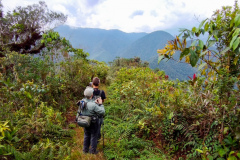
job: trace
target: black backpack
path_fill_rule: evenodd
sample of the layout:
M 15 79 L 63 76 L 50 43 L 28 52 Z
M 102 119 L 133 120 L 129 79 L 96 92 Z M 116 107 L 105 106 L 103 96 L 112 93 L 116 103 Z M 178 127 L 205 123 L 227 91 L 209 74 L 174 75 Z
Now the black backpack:
M 93 96 L 93 100 L 95 100 L 99 98 L 99 96 L 100 98 L 102 94 L 102 90 L 98 90 L 100 91 L 99 94 Z

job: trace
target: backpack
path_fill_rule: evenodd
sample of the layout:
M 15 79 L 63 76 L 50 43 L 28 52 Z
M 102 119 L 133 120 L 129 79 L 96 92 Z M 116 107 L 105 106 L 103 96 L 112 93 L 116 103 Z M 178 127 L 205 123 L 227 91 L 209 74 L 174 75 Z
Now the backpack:
M 94 95 L 93 98 L 93 100 L 95 100 L 101 97 L 102 93 L 102 90 L 98 90 L 100 91 L 98 95 Z
M 87 109 L 87 102 L 86 102 L 82 100 L 80 100 L 77 104 L 79 107 L 77 112 L 76 119 L 77 124 L 81 127 L 89 127 L 91 123 L 91 120 L 92 118 L 88 116 L 84 116 L 82 115 L 82 111 L 85 109 Z

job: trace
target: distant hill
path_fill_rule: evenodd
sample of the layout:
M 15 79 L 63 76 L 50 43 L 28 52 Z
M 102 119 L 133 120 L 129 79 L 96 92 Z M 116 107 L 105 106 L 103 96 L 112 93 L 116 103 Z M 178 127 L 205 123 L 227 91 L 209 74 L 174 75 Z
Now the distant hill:
M 149 60 L 149 64 L 150 68 L 159 68 L 160 70 L 164 70 L 166 75 L 168 75 L 170 79 L 174 79 L 185 80 L 189 79 L 188 76 L 192 77 L 193 75 L 193 74 L 197 72 L 197 69 L 190 66 L 190 64 L 182 63 L 171 60 L 162 60 L 158 65 L 158 56 L 155 56 Z M 175 53 L 177 54 L 173 57 L 179 57 L 179 53 Z M 174 59 L 178 60 L 177 58 Z
M 140 38 L 134 42 L 128 47 L 124 50 L 122 52 L 120 55 L 122 56 L 120 57 L 130 58 L 136 56 L 140 57 L 142 60 L 149 61 L 151 58 L 156 57 L 157 53 L 157 50 L 164 47 L 167 42 L 167 41 L 175 39 L 174 38 L 174 37 L 168 33 L 164 31 L 157 31 L 150 33 L 141 38 Z
M 136 40 L 148 34 L 146 33 L 126 33 L 119 30 L 108 30 L 92 28 L 74 28 L 64 25 L 55 29 L 56 31 L 60 33 L 60 35 L 67 38 L 72 44 L 75 47 L 85 49 L 83 50 L 89 53 L 90 53 L 90 59 L 96 59 L 100 61 L 104 61 L 108 62 L 113 60 L 116 56 L 119 56 L 119 52 Z
M 158 65 L 158 57 L 157 50 L 165 47 L 165 46 L 169 40 L 173 40 L 174 38 L 173 36 L 168 33 L 164 31 L 155 31 L 137 40 L 130 45 L 121 53 L 121 57 L 127 58 L 131 58 L 132 57 L 137 56 L 141 58 L 141 60 L 148 61 L 149 63 L 150 68 L 155 69 L 155 68 L 159 68 L 160 70 L 164 70 L 167 75 L 168 75 L 170 79 L 174 79 L 178 78 L 180 80 L 184 80 L 188 79 L 188 76 L 192 77 L 193 74 L 196 73 L 196 69 L 191 67 L 189 64 L 183 63 L 179 63 L 175 61 L 171 60 L 166 61 L 166 60 L 161 61 Z M 177 61 L 179 58 L 179 53 L 176 53 L 174 56 Z
M 77 48 L 82 48 L 86 52 L 90 54 L 89 58 L 107 62 L 113 61 L 116 57 L 131 58 L 136 57 L 140 57 L 144 61 L 148 61 L 149 65 L 152 69 L 159 68 L 160 70 L 164 70 L 167 75 L 169 75 L 170 79 L 176 79 L 185 80 L 189 78 L 186 76 L 192 76 L 196 72 L 190 65 L 176 62 L 171 60 L 167 62 L 163 61 L 158 65 L 158 58 L 157 49 L 163 48 L 168 41 L 174 39 L 174 37 L 168 33 L 164 31 L 157 31 L 150 33 L 126 33 L 119 30 L 108 30 L 92 28 L 75 28 L 64 25 L 55 29 L 62 37 L 66 37 L 70 41 L 73 46 Z M 175 56 L 180 56 L 176 54 Z

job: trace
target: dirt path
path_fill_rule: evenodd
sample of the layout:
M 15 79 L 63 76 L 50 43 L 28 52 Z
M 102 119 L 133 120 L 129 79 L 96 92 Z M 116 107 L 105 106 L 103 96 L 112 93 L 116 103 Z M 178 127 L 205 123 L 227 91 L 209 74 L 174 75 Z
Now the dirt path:
M 84 154 L 82 151 L 83 147 L 84 135 L 84 129 L 80 127 L 76 127 L 74 130 L 76 131 L 76 135 L 73 137 L 73 141 L 76 143 L 72 149 L 71 158 L 73 160 L 105 160 L 106 158 L 104 157 L 103 150 L 102 142 L 99 143 L 97 148 L 99 152 L 97 155 L 88 154 Z

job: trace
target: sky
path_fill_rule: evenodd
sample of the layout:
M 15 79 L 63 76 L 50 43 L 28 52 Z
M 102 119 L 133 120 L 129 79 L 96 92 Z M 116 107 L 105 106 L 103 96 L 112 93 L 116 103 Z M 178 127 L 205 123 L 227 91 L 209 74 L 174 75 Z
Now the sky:
M 167 31 L 173 35 L 177 35 L 180 28 L 190 28 L 199 24 L 203 19 L 210 18 L 214 11 L 223 7 L 221 6 L 233 6 L 235 1 L 236 0 L 47 0 L 46 3 L 50 10 L 63 13 L 69 16 L 65 24 L 74 27 L 90 28 L 113 29 L 118 29 L 124 32 L 145 32 L 150 33 L 159 30 Z M 38 2 L 38 0 L 1 0 L 5 11 L 12 11 L 17 6 L 27 6 Z

